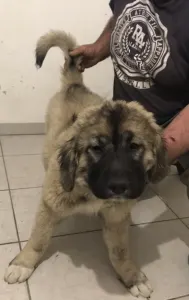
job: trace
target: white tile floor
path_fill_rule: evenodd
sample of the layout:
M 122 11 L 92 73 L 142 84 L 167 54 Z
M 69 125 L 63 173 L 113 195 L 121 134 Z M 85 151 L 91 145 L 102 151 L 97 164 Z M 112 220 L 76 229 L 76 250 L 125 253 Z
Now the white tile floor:
M 108 261 L 107 254 L 101 236 L 99 219 L 95 218 L 80 217 L 68 219 L 61 224 L 55 233 L 50 247 L 43 261 L 26 284 L 8 285 L 2 280 L 5 268 L 29 237 L 37 206 L 39 201 L 44 174 L 40 156 L 42 148 L 43 136 L 10 136 L 0 138 L 1 142 L 0 157 L 0 258 L 0 299 L 7 300 L 89 300 L 110 300 L 133 299 L 117 279 Z M 165 300 L 176 299 L 189 300 L 189 267 L 188 263 L 189 247 L 189 201 L 186 196 L 184 188 L 174 171 L 162 183 L 147 190 L 143 198 L 132 211 L 131 244 L 134 258 L 149 277 L 154 288 L 152 300 Z

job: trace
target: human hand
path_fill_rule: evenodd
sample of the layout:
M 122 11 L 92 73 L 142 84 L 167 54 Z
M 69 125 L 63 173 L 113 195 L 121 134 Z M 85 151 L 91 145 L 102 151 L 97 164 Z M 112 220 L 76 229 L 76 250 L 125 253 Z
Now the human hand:
M 86 69 L 84 68 L 89 68 L 95 65 L 100 61 L 101 61 L 101 57 L 102 57 L 100 49 L 98 45 L 99 44 L 94 43 L 92 44 L 88 44 L 80 46 L 76 48 L 69 53 L 71 55 L 69 56 L 75 57 L 79 56 L 81 57 L 80 62 L 77 67 L 80 72 L 82 72 Z

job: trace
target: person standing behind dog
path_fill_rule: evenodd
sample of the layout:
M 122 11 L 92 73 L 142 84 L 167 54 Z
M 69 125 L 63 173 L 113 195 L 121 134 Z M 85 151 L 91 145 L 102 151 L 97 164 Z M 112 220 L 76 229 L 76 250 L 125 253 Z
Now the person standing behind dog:
M 168 153 L 170 163 L 177 162 L 176 164 L 182 180 L 187 186 L 189 195 L 189 107 L 189 9 L 189 0 L 113 0 L 110 3 L 113 14 L 100 36 L 94 43 L 80 46 L 69 53 L 72 56 L 82 56 L 82 60 L 78 70 L 82 71 L 95 65 L 110 56 L 112 60 L 114 68 L 114 77 L 113 100 L 122 99 L 129 101 L 139 101 L 145 108 L 153 113 L 156 119 L 157 123 L 165 128 L 164 133 L 165 143 Z

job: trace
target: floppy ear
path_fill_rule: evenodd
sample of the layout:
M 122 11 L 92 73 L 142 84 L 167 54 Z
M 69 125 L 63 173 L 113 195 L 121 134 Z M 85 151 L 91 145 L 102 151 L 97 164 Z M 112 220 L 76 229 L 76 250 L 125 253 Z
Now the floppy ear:
M 158 135 L 156 144 L 155 157 L 156 155 L 155 161 L 156 159 L 155 165 L 149 170 L 148 177 L 150 182 L 155 183 L 156 183 L 162 180 L 168 173 L 169 168 L 167 151 L 162 139 L 161 135 Z
M 65 144 L 60 151 L 58 159 L 60 168 L 60 177 L 61 183 L 65 191 L 70 192 L 74 187 L 75 179 L 75 175 L 78 163 L 77 159 L 76 146 L 75 138 L 73 138 L 68 141 Z

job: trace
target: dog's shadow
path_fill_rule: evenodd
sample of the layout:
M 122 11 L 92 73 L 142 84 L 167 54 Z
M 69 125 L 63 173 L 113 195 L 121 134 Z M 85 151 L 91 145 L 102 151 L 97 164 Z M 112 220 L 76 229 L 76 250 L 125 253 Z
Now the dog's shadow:
M 101 230 L 92 233 L 83 233 L 53 238 L 49 249 L 43 259 L 43 261 L 49 259 L 54 254 L 59 252 L 65 256 L 64 260 L 68 261 L 74 265 L 70 273 L 74 272 L 73 268 L 79 276 L 79 270 L 81 270 L 81 277 L 83 267 L 91 270 L 93 275 L 89 271 L 89 278 L 85 278 L 85 280 L 92 281 L 96 280 L 99 286 L 107 292 L 105 293 L 112 294 L 121 295 L 127 292 L 124 286 L 116 279 L 116 275 L 108 259 L 108 253 L 103 241 Z M 161 259 L 161 255 L 159 247 L 164 244 L 172 241 L 176 239 L 179 239 L 189 246 L 189 237 L 187 242 L 185 236 L 180 233 L 180 230 L 173 230 L 172 226 L 175 221 L 171 220 L 162 223 L 162 220 L 166 220 L 167 212 L 168 209 L 154 220 L 153 219 L 154 224 L 145 224 L 145 226 L 131 226 L 131 249 L 132 255 L 140 268 Z M 146 198 L 152 196 L 149 192 L 139 201 L 145 201 Z M 66 276 L 67 280 L 73 276 L 68 273 Z M 63 264 L 61 268 L 65 268 Z M 88 284 L 86 281 L 85 286 Z M 186 258 L 186 264 L 187 262 L 187 256 Z M 166 231 L 165 228 L 165 223 L 166 225 Z M 77 226 L 76 222 L 75 226 Z

